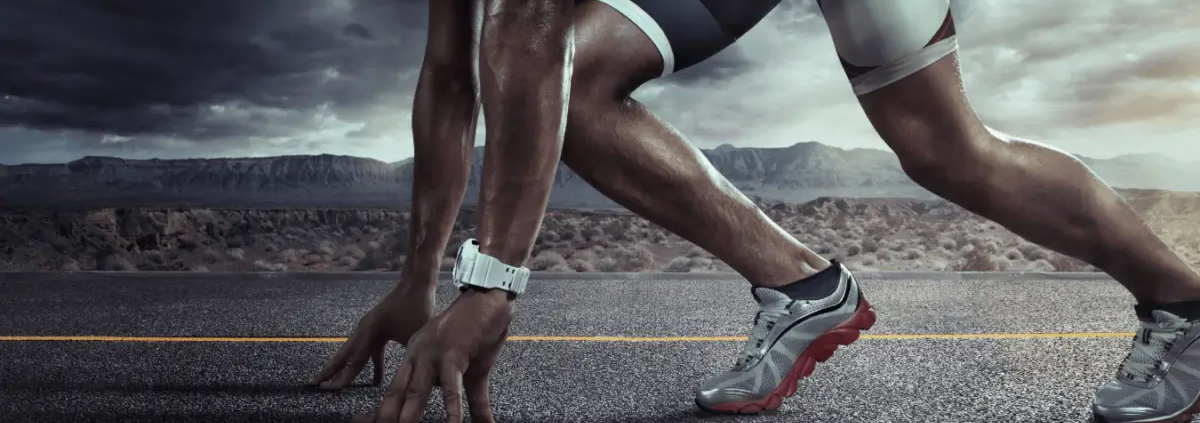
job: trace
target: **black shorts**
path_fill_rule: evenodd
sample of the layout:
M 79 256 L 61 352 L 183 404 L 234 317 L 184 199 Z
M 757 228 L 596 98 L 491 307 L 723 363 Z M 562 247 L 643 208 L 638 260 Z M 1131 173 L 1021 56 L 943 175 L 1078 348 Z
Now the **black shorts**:
M 624 15 L 642 30 L 659 49 L 664 61 L 663 76 L 687 68 L 711 57 L 731 45 L 756 25 L 779 4 L 782 0 L 597 0 L 608 5 Z

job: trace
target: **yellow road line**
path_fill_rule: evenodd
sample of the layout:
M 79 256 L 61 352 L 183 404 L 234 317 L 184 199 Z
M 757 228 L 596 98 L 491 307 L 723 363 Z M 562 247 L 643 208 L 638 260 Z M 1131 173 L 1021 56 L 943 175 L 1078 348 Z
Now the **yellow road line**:
M 143 343 L 160 342 L 213 342 L 246 343 L 337 343 L 346 341 L 345 337 L 184 337 L 112 336 L 0 336 L 0 342 L 139 342 Z M 1133 332 L 1079 332 L 1075 333 L 1001 333 L 919 334 L 863 334 L 860 339 L 893 340 L 976 339 L 1052 339 L 1075 338 L 1126 338 L 1134 336 Z M 741 336 L 654 337 L 580 336 L 510 336 L 508 340 L 514 342 L 616 342 L 620 343 L 641 342 L 725 342 L 744 341 L 747 337 Z

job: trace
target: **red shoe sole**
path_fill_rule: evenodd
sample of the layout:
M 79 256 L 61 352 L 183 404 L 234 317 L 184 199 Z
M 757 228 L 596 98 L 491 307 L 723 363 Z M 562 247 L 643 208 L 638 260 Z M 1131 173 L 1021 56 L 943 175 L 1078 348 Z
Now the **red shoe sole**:
M 1194 401 L 1190 407 L 1178 416 L 1155 421 L 1150 423 L 1188 423 L 1192 422 L 1195 416 L 1200 413 L 1200 401 Z M 1107 423 L 1107 420 L 1099 416 L 1094 416 L 1093 420 L 1098 423 Z
M 812 374 L 818 362 L 824 362 L 830 358 L 840 346 L 850 345 L 860 337 L 861 331 L 868 330 L 876 323 L 876 315 L 872 307 L 864 297 L 860 297 L 859 309 L 846 321 L 820 335 L 806 348 L 778 387 L 769 395 L 762 399 L 723 404 L 710 408 L 699 405 L 704 411 L 734 414 L 756 414 L 766 411 L 773 411 L 779 408 L 784 398 L 793 396 L 797 390 L 799 381 Z

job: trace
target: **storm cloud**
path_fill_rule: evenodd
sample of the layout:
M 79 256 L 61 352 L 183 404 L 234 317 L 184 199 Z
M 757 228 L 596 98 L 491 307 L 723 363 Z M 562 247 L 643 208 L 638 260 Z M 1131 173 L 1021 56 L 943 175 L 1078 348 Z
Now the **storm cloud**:
M 425 39 L 428 0 L 11 0 L 0 2 L 0 163 L 63 161 L 93 154 L 138 158 L 333 153 L 399 160 L 412 155 L 409 122 L 413 90 Z M 1197 139 L 1200 64 L 1195 52 L 1200 41 L 1200 4 L 1190 0 L 1039 1 L 972 0 L 955 3 L 966 86 L 983 119 L 1005 131 L 1037 138 L 1083 154 L 1105 156 L 1148 149 L 1200 158 L 1185 142 Z M 779 146 L 812 139 L 839 146 L 882 148 L 850 92 L 817 9 L 809 0 L 790 0 L 731 48 L 705 63 L 642 88 L 635 95 L 701 145 Z
M 425 1 L 217 0 L 198 2 L 175 0 L 108 1 L 78 0 L 25 0 L 0 3 L 0 126 L 8 126 L 7 151 L 23 132 L 52 132 L 77 142 L 84 150 L 146 151 L 215 154 L 268 150 L 300 153 L 323 151 L 333 142 L 355 145 L 353 134 L 388 131 L 407 124 L 406 113 L 424 40 Z

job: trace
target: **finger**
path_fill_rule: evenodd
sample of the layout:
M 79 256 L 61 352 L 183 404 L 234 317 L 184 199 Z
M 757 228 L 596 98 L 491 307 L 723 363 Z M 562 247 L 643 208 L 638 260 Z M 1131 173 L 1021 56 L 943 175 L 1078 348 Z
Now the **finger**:
M 436 373 L 433 362 L 427 361 L 415 363 L 412 378 L 409 382 L 405 395 L 404 403 L 399 415 L 399 423 L 419 423 L 429 398 Z
M 462 398 L 461 393 L 463 389 L 463 372 L 456 366 L 452 364 L 443 364 L 438 378 L 441 384 L 445 408 L 447 415 L 446 423 L 462 423 L 463 419 L 463 415 Z
M 464 389 L 467 399 L 468 407 L 473 420 L 482 423 L 494 423 L 494 418 L 490 404 L 490 394 L 488 385 L 489 375 L 497 360 L 500 351 L 507 336 L 507 328 L 500 341 L 486 351 L 483 356 L 471 363 L 464 375 Z
M 380 422 L 395 423 L 399 418 L 400 412 L 405 400 L 405 396 L 413 371 L 413 363 L 407 356 L 394 376 L 391 382 L 380 406 L 376 412 L 376 421 Z
M 387 345 L 386 341 L 377 347 L 372 355 L 371 359 L 374 364 L 372 382 L 372 386 L 378 386 L 383 382 L 384 374 L 384 366 L 385 364 L 384 359 Z
M 487 385 L 488 381 L 486 377 L 464 380 L 464 389 L 470 414 L 473 422 L 486 423 L 494 423 L 494 419 L 490 405 L 489 389 Z
M 341 370 L 333 380 L 327 381 L 321 384 L 322 389 L 336 390 L 345 389 L 355 380 L 365 367 L 370 359 L 373 350 L 380 348 L 365 341 L 359 341 L 354 347 L 348 358 L 344 361 L 344 365 Z M 363 337 L 359 339 L 364 339 L 367 337 Z
M 346 357 L 350 354 L 354 346 L 358 341 L 360 331 L 356 328 L 350 335 L 347 341 L 343 343 L 339 349 L 327 363 L 321 371 L 307 382 L 307 385 L 315 386 L 332 378 L 344 367 Z

